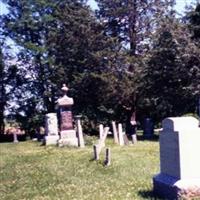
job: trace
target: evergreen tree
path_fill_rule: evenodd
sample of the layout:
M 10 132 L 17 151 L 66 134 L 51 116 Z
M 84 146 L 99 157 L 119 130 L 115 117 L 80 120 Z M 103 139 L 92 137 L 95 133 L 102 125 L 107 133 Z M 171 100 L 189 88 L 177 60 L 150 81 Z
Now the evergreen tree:
M 200 52 L 200 4 L 198 1 L 197 4 L 188 11 L 187 12 L 185 19 L 186 19 L 186 24 L 187 24 L 192 35 L 191 38 L 193 42 L 193 53 L 191 56 L 188 64 L 191 66 L 192 66 L 191 74 L 191 79 L 193 80 L 190 88 L 192 92 L 196 97 L 198 102 L 200 98 L 200 56 L 199 58 Z
M 181 23 L 178 19 L 172 18 L 168 18 L 163 24 L 163 26 L 157 31 L 156 36 L 154 41 L 154 45 L 150 56 L 149 63 L 147 70 L 146 79 L 146 97 L 144 98 L 149 105 L 149 109 L 147 112 L 151 113 L 158 121 L 166 117 L 173 116 L 178 116 L 184 114 L 188 112 L 195 112 L 196 100 L 196 95 L 192 89 L 191 91 L 191 87 L 196 79 L 193 71 L 197 68 L 191 63 L 192 59 L 196 59 L 197 51 L 194 47 L 194 43 L 190 40 L 190 34 L 185 24 Z
M 140 54 L 148 50 L 151 36 L 155 29 L 159 24 L 160 17 L 168 13 L 169 6 L 173 6 L 174 2 L 170 0 L 165 1 L 159 0 L 152 1 L 130 0 L 97 0 L 98 5 L 99 9 L 97 13 L 100 19 L 104 21 L 107 35 L 108 34 L 120 41 L 123 45 L 127 45 L 130 47 L 129 50 L 130 55 L 134 56 L 135 55 Z

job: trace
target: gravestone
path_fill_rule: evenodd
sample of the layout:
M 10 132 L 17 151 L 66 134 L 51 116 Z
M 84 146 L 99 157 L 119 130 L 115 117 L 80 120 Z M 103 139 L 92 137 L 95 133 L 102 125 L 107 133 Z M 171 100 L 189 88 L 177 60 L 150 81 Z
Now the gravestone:
M 124 134 L 122 128 L 122 124 L 119 123 L 118 126 L 119 142 L 119 145 L 122 146 L 124 146 L 124 140 L 123 136 Z
M 143 124 L 143 135 L 145 139 L 149 139 L 153 138 L 154 134 L 154 124 L 151 118 L 145 118 Z
M 166 118 L 162 123 L 163 130 L 160 133 L 160 174 L 156 175 L 153 179 L 154 191 L 158 196 L 169 199 L 187 198 L 200 197 L 200 158 L 199 154 L 200 150 L 200 129 L 198 126 L 198 120 L 192 117 L 179 117 L 175 118 Z
M 81 147 L 85 147 L 85 145 L 84 141 L 82 128 L 81 123 L 81 115 L 77 115 L 76 117 L 75 115 L 76 123 L 77 130 L 78 142 L 78 146 Z
M 116 123 L 115 121 L 112 121 L 112 126 L 114 137 L 114 143 L 118 144 L 119 143 L 118 134 L 117 130 Z
M 13 143 L 18 143 L 19 142 L 17 137 L 17 133 L 15 131 L 13 134 Z
M 104 162 L 105 166 L 110 166 L 111 162 L 111 153 L 110 148 L 106 148 L 106 152 L 105 161 Z
M 48 113 L 47 115 L 46 113 L 45 120 L 45 136 L 44 141 L 45 145 L 57 145 L 59 139 L 58 130 L 58 122 L 56 113 Z
M 78 146 L 78 140 L 76 132 L 74 129 L 73 125 L 72 106 L 74 103 L 73 98 L 68 97 L 67 94 L 68 89 L 64 83 L 62 89 L 62 90 L 64 94 L 63 97 L 59 98 L 57 102 L 58 102 L 59 109 L 60 115 L 60 135 L 59 146 L 63 146 L 67 145 L 72 146 Z

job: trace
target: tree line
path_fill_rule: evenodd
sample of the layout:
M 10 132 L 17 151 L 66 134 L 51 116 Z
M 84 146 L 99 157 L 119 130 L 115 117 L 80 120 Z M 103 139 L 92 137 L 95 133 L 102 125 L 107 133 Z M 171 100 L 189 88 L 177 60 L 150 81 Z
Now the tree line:
M 123 122 L 128 125 L 131 115 L 135 115 L 137 121 L 141 122 L 146 117 L 151 117 L 155 122 L 159 122 L 164 118 L 170 116 L 179 116 L 184 114 L 197 112 L 197 103 L 200 97 L 200 6 L 198 2 L 188 7 L 184 15 L 179 18 L 174 8 L 175 0 L 96 0 L 99 9 L 94 11 L 88 6 L 86 0 L 34 0 L 30 1 L 22 0 L 15 1 L 11 0 L 2 0 L 8 7 L 9 12 L 0 17 L 0 40 L 1 44 L 0 53 L 0 118 L 1 134 L 4 129 L 5 109 L 9 111 L 22 126 L 26 130 L 30 130 L 39 126 L 44 122 L 43 118 L 45 113 L 55 112 L 55 101 L 61 95 L 60 88 L 64 82 L 70 87 L 69 95 L 75 99 L 74 113 L 83 115 L 85 127 L 91 133 L 97 123 L 104 123 L 114 120 Z M 17 51 L 13 53 L 6 41 L 6 37 L 12 39 L 17 47 Z

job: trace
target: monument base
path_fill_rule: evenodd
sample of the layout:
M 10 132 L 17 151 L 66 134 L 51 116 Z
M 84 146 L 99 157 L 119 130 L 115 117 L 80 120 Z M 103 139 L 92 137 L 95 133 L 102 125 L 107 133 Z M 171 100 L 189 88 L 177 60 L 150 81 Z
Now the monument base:
M 57 145 L 58 144 L 59 136 L 60 135 L 53 135 L 51 136 L 45 136 L 45 140 L 44 141 L 45 145 Z
M 155 193 L 158 197 L 165 198 L 170 200 L 179 199 L 187 199 L 200 197 L 200 179 L 177 179 L 173 177 L 169 176 L 165 174 L 159 174 L 153 177 L 153 189 Z
M 60 135 L 61 137 L 61 138 L 58 143 L 59 147 L 66 146 L 77 146 L 78 148 L 78 137 L 76 135 L 76 131 L 74 130 L 64 130 L 66 131 L 61 131 Z

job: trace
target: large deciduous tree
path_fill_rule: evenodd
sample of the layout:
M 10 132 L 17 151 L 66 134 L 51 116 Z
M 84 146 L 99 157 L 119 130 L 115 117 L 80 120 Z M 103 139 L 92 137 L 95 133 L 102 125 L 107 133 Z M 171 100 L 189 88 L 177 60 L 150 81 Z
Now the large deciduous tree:
M 6 0 L 3 2 L 7 3 L 10 12 L 2 17 L 1 20 L 3 27 L 3 34 L 14 40 L 19 49 L 18 58 L 24 69 L 27 73 L 27 80 L 24 86 L 24 94 L 23 102 L 20 100 L 21 108 L 25 107 L 25 96 L 27 96 L 27 101 L 34 99 L 46 113 L 54 111 L 55 99 L 59 93 L 57 92 L 60 88 L 63 82 L 74 88 L 72 92 L 75 96 L 76 103 L 84 102 L 85 100 L 81 100 L 81 88 L 84 86 L 86 91 L 90 91 L 86 79 L 90 74 L 94 74 L 100 77 L 107 73 L 113 67 L 116 60 L 112 52 L 118 52 L 118 45 L 114 45 L 114 41 L 103 33 L 103 27 L 99 21 L 97 21 L 89 8 L 84 1 L 74 0 L 54 1 L 56 0 L 40 0 L 28 1 L 22 0 L 16 1 Z M 76 106 L 76 112 L 84 112 L 86 106 L 88 113 L 93 113 L 94 103 L 92 100 L 91 105 L 85 104 L 82 107 Z M 100 90 L 99 78 L 93 78 L 94 84 L 97 84 L 96 91 Z M 113 58 L 113 62 L 107 62 L 107 58 L 110 53 Z M 96 99 L 99 97 L 93 98 L 89 96 L 87 98 Z

